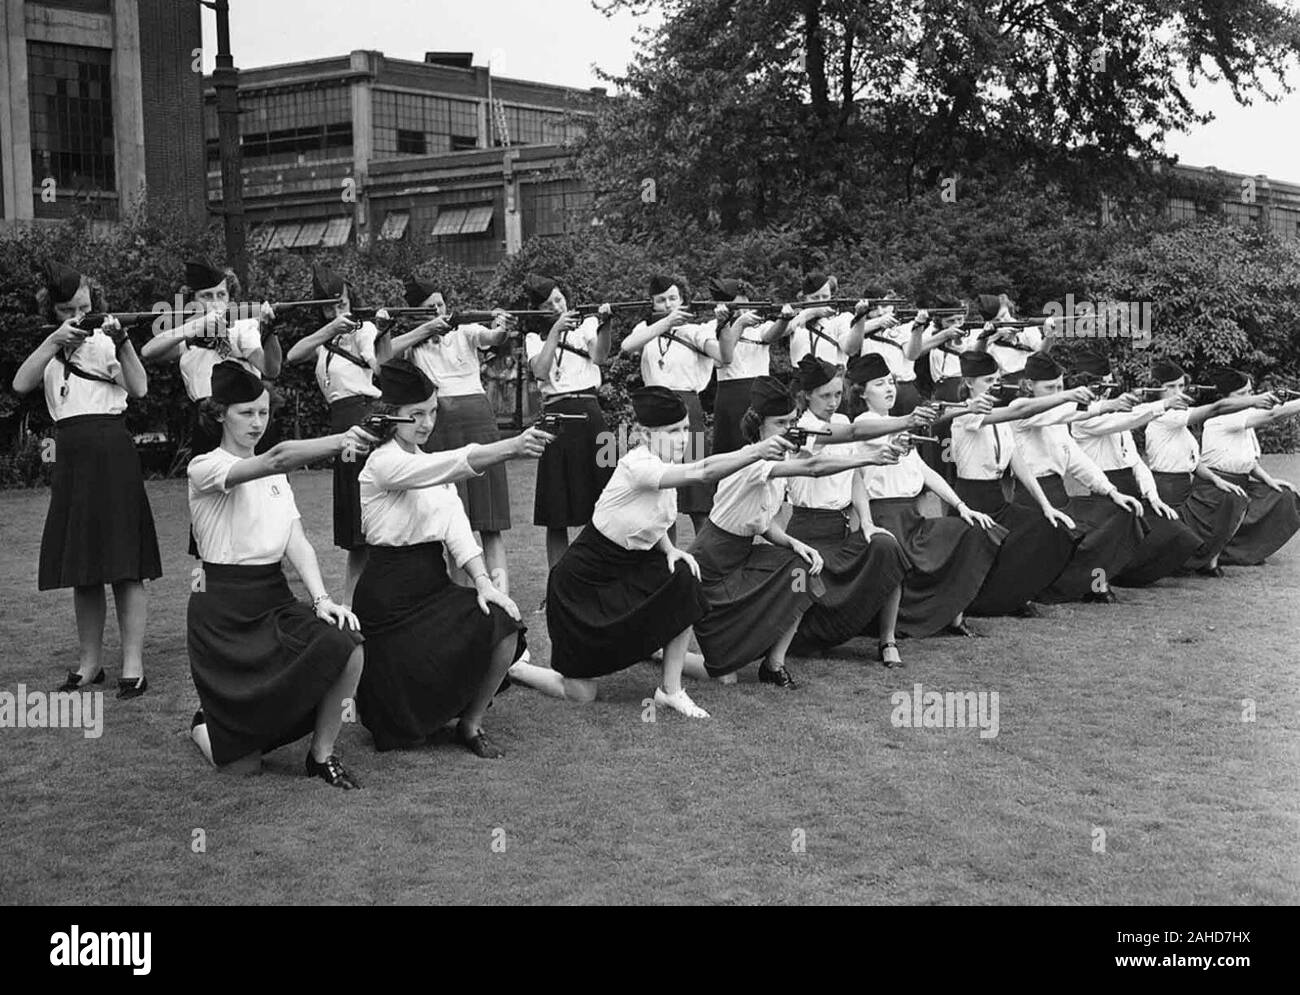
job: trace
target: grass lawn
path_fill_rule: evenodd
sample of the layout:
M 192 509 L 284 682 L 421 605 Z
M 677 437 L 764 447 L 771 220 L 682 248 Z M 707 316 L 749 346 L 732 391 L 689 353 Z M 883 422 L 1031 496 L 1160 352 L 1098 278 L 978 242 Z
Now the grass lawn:
M 183 632 L 190 574 L 184 482 L 149 484 L 166 575 L 151 586 L 146 697 L 123 703 L 106 694 L 103 736 L 89 740 L 78 730 L 0 728 L 0 903 L 106 903 L 680 902 L 693 903 L 1295 903 L 1299 900 L 1300 542 L 1293 542 L 1262 568 L 1230 568 L 1227 580 L 1173 579 L 1147 590 L 1123 591 L 1117 606 L 1059 606 L 1036 620 L 978 620 L 986 639 L 903 642 L 907 670 L 894 673 L 868 661 L 875 644 L 856 640 L 826 659 L 791 661 L 804 686 L 791 694 L 758 684 L 752 666 L 737 685 L 690 688 L 714 718 L 694 723 L 671 714 L 643 722 L 642 703 L 656 685 L 656 670 L 645 664 L 601 682 L 599 701 L 585 708 L 514 688 L 489 711 L 487 727 L 508 757 L 489 763 L 452 744 L 406 753 L 376 754 L 363 727 L 347 725 L 339 746 L 366 790 L 344 793 L 301 775 L 305 741 L 270 755 L 260 778 L 221 777 L 204 762 L 186 735 L 195 703 Z M 36 565 L 47 492 L 0 492 L 0 690 L 52 689 L 77 654 L 70 592 L 36 592 Z M 1000 734 L 983 740 L 976 729 L 896 729 L 890 695 L 918 682 L 928 690 L 999 692 Z M 516 528 L 508 534 L 515 598 L 530 612 L 545 591 L 544 535 L 531 526 L 532 465 L 510 465 Z M 330 476 L 299 472 L 294 489 L 331 590 L 341 592 L 344 555 L 330 546 Z M 550 659 L 543 616 L 529 615 L 534 662 Z M 121 670 L 115 622 L 110 619 L 106 650 L 110 689 Z M 1271 472 L 1300 480 L 1300 457 L 1273 457 Z M 1256 721 L 1243 721 L 1243 698 L 1255 701 Z M 198 829 L 207 850 L 193 852 Z

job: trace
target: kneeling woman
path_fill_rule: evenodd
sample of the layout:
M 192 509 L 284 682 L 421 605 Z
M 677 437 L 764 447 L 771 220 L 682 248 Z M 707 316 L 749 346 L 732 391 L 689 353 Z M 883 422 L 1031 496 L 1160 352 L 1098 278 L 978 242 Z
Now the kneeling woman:
M 991 390 L 999 381 L 999 366 L 991 355 L 981 350 L 970 350 L 961 355 L 961 372 L 970 410 L 952 419 L 952 455 L 957 471 L 954 490 L 969 507 L 988 515 L 1008 530 L 994 565 L 967 613 L 974 615 L 1009 615 L 1032 618 L 1038 613 L 1032 602 L 1066 570 L 1082 537 L 1071 518 L 1053 507 L 1016 447 L 1014 431 L 999 426 L 1060 405 L 1092 398 L 1087 388 L 1022 402 L 1015 407 L 994 407 Z M 1037 505 L 1037 510 L 1010 501 L 1002 483 L 1009 467 L 1017 483 Z
M 902 664 L 895 643 L 895 629 L 907 561 L 892 533 L 873 524 L 860 476 L 851 469 L 821 478 L 791 478 L 786 486 L 793 509 L 785 533 L 813 547 L 822 557 L 825 594 L 804 613 L 790 650 L 797 655 L 817 655 L 864 632 L 873 623 L 880 640 L 880 660 L 890 667 Z M 843 396 L 843 380 L 839 368 L 806 355 L 798 367 L 799 392 L 796 399 L 804 410 L 798 422 L 798 428 L 844 435 L 853 428 L 846 416 L 837 412 Z M 857 452 L 853 442 L 826 441 L 818 448 L 809 440 L 811 451 L 850 457 Z M 850 529 L 849 511 L 858 513 L 859 529 Z M 901 419 L 896 431 L 914 427 L 908 419 Z
M 595 678 L 621 671 L 662 651 L 662 680 L 654 695 L 655 703 L 692 718 L 708 718 L 708 712 L 696 705 L 681 685 L 692 626 L 702 619 L 709 606 L 700 584 L 700 567 L 692 556 L 674 546 L 668 535 L 677 518 L 677 487 L 712 483 L 757 461 L 778 458 L 794 446 L 776 437 L 680 466 L 691 440 L 687 407 L 678 395 L 665 387 L 647 387 L 630 395 L 636 420 L 629 435 L 632 447 L 621 459 L 598 500 L 591 520 L 551 572 L 548 583 L 546 607 L 553 670 L 519 662 L 510 671 L 511 678 L 555 696 L 587 702 L 596 698 Z M 691 667 L 692 676 L 707 676 L 697 665 Z
M 1136 399 L 1132 394 L 1119 398 L 1090 403 L 1086 410 L 1071 410 L 1067 404 L 1014 420 L 1015 445 L 1052 506 L 1068 515 L 1083 535 L 1068 566 L 1041 596 L 1041 600 L 1055 603 L 1079 600 L 1112 604 L 1116 599 L 1109 585 L 1132 561 L 1147 532 L 1141 520 L 1143 503 L 1119 490 L 1083 452 L 1071 434 L 1069 424 L 1108 413 L 1131 410 Z M 1009 410 L 1019 414 L 1038 400 L 1063 393 L 1063 369 L 1045 353 L 1031 354 L 1023 371 L 1022 390 L 1028 387 L 1029 397 L 1012 401 Z M 1063 479 L 1069 474 L 1093 493 L 1079 497 L 1069 497 Z M 1035 496 L 1024 489 L 1016 489 L 1015 502 L 1032 510 L 1038 508 Z
M 407 360 L 393 360 L 381 367 L 378 413 L 413 418 L 413 423 L 396 425 L 391 438 L 372 452 L 359 475 L 363 526 L 370 553 L 355 593 L 355 608 L 367 640 L 368 662 L 358 693 L 359 715 L 380 751 L 422 744 L 451 720 L 459 717 L 459 741 L 482 759 L 503 756 L 482 731 L 481 720 L 512 661 L 524 651 L 523 626 L 517 606 L 490 578 L 455 485 L 509 459 L 540 456 L 550 435 L 534 428 L 506 441 L 433 452 L 422 451 L 434 430 L 439 401 L 432 380 Z M 474 590 L 451 583 L 444 557 L 444 545 L 457 567 L 465 570 L 474 583 Z
M 709 520 L 691 549 L 698 561 L 710 612 L 695 627 L 708 675 L 721 678 L 760 658 L 759 681 L 793 690 L 795 682 L 785 667 L 785 656 L 808 609 L 828 591 L 819 576 L 825 563 L 816 548 L 789 535 L 774 521 L 786 497 L 787 478 L 828 476 L 870 465 L 896 461 L 898 455 L 888 448 L 846 457 L 821 453 L 797 459 L 765 460 L 745 467 L 725 478 L 719 485 Z M 760 377 L 754 382 L 749 409 L 742 419 L 742 433 L 752 444 L 780 438 L 798 421 L 795 398 L 773 377 Z M 836 577 L 836 595 L 842 595 L 843 578 Z M 768 540 L 764 545 L 753 542 L 758 535 Z
M 1273 478 L 1259 462 L 1261 450 L 1255 429 L 1300 413 L 1300 398 L 1280 405 L 1275 394 L 1259 398 L 1259 407 L 1210 418 L 1205 422 L 1202 440 L 1204 462 L 1222 479 L 1243 489 L 1250 500 L 1247 511 L 1238 529 L 1221 553 L 1220 562 L 1226 565 L 1258 565 L 1288 542 L 1300 529 L 1300 489 L 1293 482 Z M 1223 398 L 1234 399 L 1250 397 L 1251 381 L 1246 375 L 1226 368 L 1211 374 L 1211 381 Z
M 969 508 L 938 473 L 928 466 L 913 449 L 893 467 L 868 467 L 860 471 L 874 522 L 891 531 L 908 557 L 910 569 L 903 586 L 898 625 L 899 634 L 922 638 L 941 631 L 962 636 L 976 635 L 964 623 L 963 612 L 977 596 L 1008 532 L 990 517 Z M 882 356 L 874 354 L 855 358 L 849 365 L 848 380 L 861 386 L 866 410 L 855 420 L 860 423 L 886 419 L 896 400 L 894 380 Z M 959 517 L 925 518 L 917 508 L 917 499 L 926 488 L 955 508 Z M 890 443 L 879 438 L 859 444 L 864 451 L 874 453 Z
M 189 501 L 193 530 L 202 563 L 187 609 L 188 648 L 192 675 L 201 705 L 190 732 L 205 757 L 217 765 L 258 766 L 261 754 L 314 733 L 305 764 L 307 773 L 344 789 L 361 786 L 334 753 L 345 700 L 354 696 L 364 657 L 356 618 L 327 595 L 313 546 L 305 534 L 285 471 L 347 451 L 365 453 L 373 439 L 358 428 L 319 439 L 282 442 L 258 456 L 253 452 L 269 421 L 269 397 L 260 379 L 238 364 L 227 361 L 212 368 L 212 397 L 204 402 L 202 414 L 222 433 L 220 447 L 194 458 L 188 465 Z M 280 567 L 287 555 L 313 599 L 310 607 L 296 600 Z

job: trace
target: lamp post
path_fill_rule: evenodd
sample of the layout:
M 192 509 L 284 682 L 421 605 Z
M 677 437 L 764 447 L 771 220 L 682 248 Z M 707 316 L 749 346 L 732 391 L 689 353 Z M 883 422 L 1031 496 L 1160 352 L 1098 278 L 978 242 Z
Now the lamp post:
M 219 150 L 222 172 L 222 210 L 227 264 L 234 270 L 243 286 L 247 287 L 246 236 L 242 184 L 242 157 L 240 143 L 238 96 L 238 74 L 230 51 L 229 0 L 198 0 L 203 5 L 216 13 L 217 43 L 216 63 L 213 74 L 219 129 Z

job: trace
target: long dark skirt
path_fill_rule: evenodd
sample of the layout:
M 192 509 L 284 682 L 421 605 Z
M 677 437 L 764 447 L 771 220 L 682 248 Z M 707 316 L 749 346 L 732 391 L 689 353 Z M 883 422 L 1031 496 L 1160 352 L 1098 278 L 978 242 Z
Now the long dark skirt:
M 584 526 L 590 521 L 597 499 L 612 475 L 615 460 L 597 460 L 601 449 L 607 442 L 608 426 L 594 394 L 584 396 L 556 395 L 546 401 L 544 410 L 549 413 L 581 414 L 587 417 L 585 423 L 569 422 L 554 442 L 548 445 L 538 462 L 534 511 L 534 525 L 555 528 Z
M 451 450 L 473 443 L 487 444 L 500 440 L 500 434 L 493 409 L 485 394 L 473 394 L 463 396 L 439 397 L 437 417 L 432 435 L 424 448 L 428 452 Z M 457 489 L 473 530 L 499 532 L 511 529 L 510 504 L 506 465 L 499 463 L 486 470 L 481 476 L 458 482 Z
M 731 452 L 742 448 L 745 442 L 740 433 L 740 422 L 749 405 L 751 388 L 756 377 L 732 380 L 718 380 L 714 402 L 712 448 L 713 454 Z
M 551 665 L 558 672 L 571 678 L 594 678 L 617 672 L 645 659 L 704 616 L 708 606 L 699 582 L 683 562 L 670 573 L 663 552 L 657 549 L 628 550 L 611 541 L 592 525 L 586 526 L 548 576 L 546 605 L 547 623 L 552 646 Z
M 344 459 L 344 454 L 335 457 L 333 468 L 333 520 L 334 544 L 340 548 L 351 550 L 365 545 L 365 538 L 361 523 L 361 506 L 359 490 L 359 475 L 365 464 L 364 458 Z M 364 395 L 355 395 L 333 402 L 330 406 L 330 430 L 332 434 L 342 433 L 361 423 L 371 410 L 375 399 Z
M 699 397 L 694 391 L 674 390 L 674 394 L 683 402 L 687 410 L 690 434 L 690 449 L 686 458 L 688 462 L 701 460 L 710 455 L 711 450 L 705 427 L 704 415 Z M 712 508 L 716 483 L 683 486 L 677 489 L 678 512 L 685 514 L 707 514 Z
M 192 675 L 206 720 L 215 763 L 224 764 L 258 751 L 266 752 L 312 733 L 319 702 L 340 676 L 356 646 L 363 641 L 360 634 L 318 619 L 310 606 L 296 600 L 278 563 L 253 566 L 241 566 L 203 563 L 201 589 L 190 595 L 187 613 L 187 643 Z
M 1185 565 L 1201 544 L 1201 540 L 1194 531 L 1180 520 L 1170 520 L 1156 513 L 1150 504 L 1143 499 L 1134 472 L 1128 468 L 1106 472 L 1107 477 L 1122 493 L 1143 500 L 1145 511 L 1143 521 L 1149 531 L 1138 547 L 1131 564 L 1112 582 L 1119 586 L 1145 586 L 1175 573 Z
M 908 567 L 907 558 L 892 535 L 877 535 L 868 543 L 859 529 L 850 529 L 847 516 L 841 511 L 795 507 L 785 531 L 791 536 L 815 548 L 823 556 L 824 566 L 820 575 L 826 592 L 804 613 L 790 650 L 799 655 L 813 655 L 821 650 L 838 645 L 867 631 L 890 595 L 902 582 Z
M 467 709 L 490 670 L 492 650 L 504 639 L 512 640 L 516 660 L 527 644 L 518 635 L 526 628 L 494 604 L 487 615 L 478 607 L 476 591 L 450 582 L 440 541 L 407 546 L 372 546 L 354 596 L 354 608 L 366 637 L 366 661 L 358 691 L 358 713 L 380 751 L 420 744 Z
M 1007 501 L 1001 480 L 975 480 L 958 477 L 956 484 L 956 493 L 971 509 L 991 516 L 1008 531 L 999 550 L 993 567 L 989 572 L 977 596 L 967 609 L 970 614 L 983 616 L 1012 614 L 1051 586 L 1068 566 L 1083 535 L 1048 521 L 1038 508 L 1025 507 Z
M 154 522 L 144 484 L 138 453 L 121 415 L 83 415 L 60 420 L 56 426 L 50 501 L 41 541 L 38 570 L 38 590 L 45 590 L 159 578 L 162 572 Z
M 932 635 L 954 621 L 975 599 L 995 561 L 1006 530 L 996 526 L 992 531 L 969 525 L 955 517 L 932 518 L 921 516 L 914 498 L 871 499 L 873 522 L 894 534 L 908 560 L 909 572 L 904 581 L 897 629 L 899 634 L 918 638 Z
M 1224 548 L 1220 558 L 1221 565 L 1260 565 L 1270 555 L 1282 548 L 1300 529 L 1300 497 L 1288 490 L 1275 491 L 1262 482 L 1245 474 L 1237 474 L 1216 470 L 1218 476 L 1245 489 L 1249 497 L 1249 506 L 1239 528 Z
M 1050 503 L 1073 519 L 1082 538 L 1069 564 L 1057 579 L 1038 599 L 1049 603 L 1076 601 L 1094 590 L 1094 583 L 1104 577 L 1109 585 L 1129 565 L 1146 534 L 1146 527 L 1139 517 L 1115 505 L 1109 498 L 1092 495 L 1069 497 L 1059 474 L 1040 476 L 1038 482 Z M 1023 488 L 1017 488 L 1014 502 L 1036 512 L 1039 506 Z
M 1188 569 L 1200 569 L 1208 566 L 1230 541 L 1243 521 L 1249 506 L 1249 498 L 1220 490 L 1212 482 L 1188 473 L 1153 472 L 1158 492 L 1162 500 L 1177 510 L 1181 521 L 1196 533 L 1201 543 L 1184 566 Z
M 921 443 L 917 445 L 917 450 L 927 464 L 942 476 L 949 485 L 955 487 L 958 478 L 956 464 L 951 454 L 951 419 L 937 425 L 932 432 L 918 432 L 918 434 L 929 434 L 939 438 L 939 443 Z M 960 378 L 948 377 L 936 382 L 933 391 L 933 400 L 955 402 L 961 399 L 960 395 L 962 382 Z M 944 453 L 948 453 L 948 458 L 944 458 Z
M 733 535 L 709 521 L 698 535 L 691 550 L 699 564 L 709 611 L 694 627 L 710 675 L 718 676 L 730 673 L 764 656 L 798 619 L 802 611 L 816 600 L 822 584 L 807 573 L 808 564 L 790 549 L 755 542 L 753 537 Z

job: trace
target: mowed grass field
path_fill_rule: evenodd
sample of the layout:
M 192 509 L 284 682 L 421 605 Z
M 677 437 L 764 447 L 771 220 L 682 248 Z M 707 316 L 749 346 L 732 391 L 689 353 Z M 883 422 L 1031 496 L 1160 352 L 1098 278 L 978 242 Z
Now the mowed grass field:
M 184 628 L 191 567 L 183 480 L 149 483 L 166 575 L 149 587 L 148 695 L 121 703 L 110 694 L 121 667 L 115 622 L 109 617 L 104 735 L 89 740 L 78 730 L 0 728 L 0 901 L 7 903 L 1174 903 L 1294 903 L 1300 900 L 1300 540 L 1261 568 L 1229 568 L 1227 580 L 1173 579 L 1146 590 L 1122 590 L 1118 606 L 1058 606 L 1036 620 L 979 619 L 985 639 L 903 642 L 906 671 L 888 671 L 872 661 L 875 643 L 858 639 L 825 659 L 791 660 L 802 687 L 791 693 L 758 684 L 752 666 L 735 686 L 690 686 L 713 719 L 694 723 L 672 714 L 642 721 L 658 673 L 647 663 L 601 682 L 599 701 L 581 707 L 516 687 L 497 700 L 486 725 L 508 757 L 489 763 L 450 743 L 411 752 L 377 754 L 360 724 L 345 727 L 340 750 L 366 788 L 344 793 L 301 775 L 306 741 L 270 754 L 259 778 L 220 776 L 203 761 L 186 734 L 196 700 L 188 670 Z M 36 561 L 48 495 L 45 491 L 0 492 L 0 690 L 51 689 L 77 657 L 70 592 L 36 592 Z M 999 735 L 982 740 L 977 729 L 896 729 L 890 695 L 920 682 L 925 690 L 999 692 Z M 532 465 L 510 465 L 516 527 L 508 536 L 515 597 L 529 613 L 545 591 L 544 534 L 531 526 Z M 330 545 L 330 475 L 300 472 L 291 479 L 331 590 L 341 592 L 344 555 Z M 534 661 L 550 659 L 543 615 L 528 615 Z M 1300 457 L 1270 458 L 1273 473 L 1300 480 Z M 1255 721 L 1243 721 L 1243 699 L 1254 701 Z

